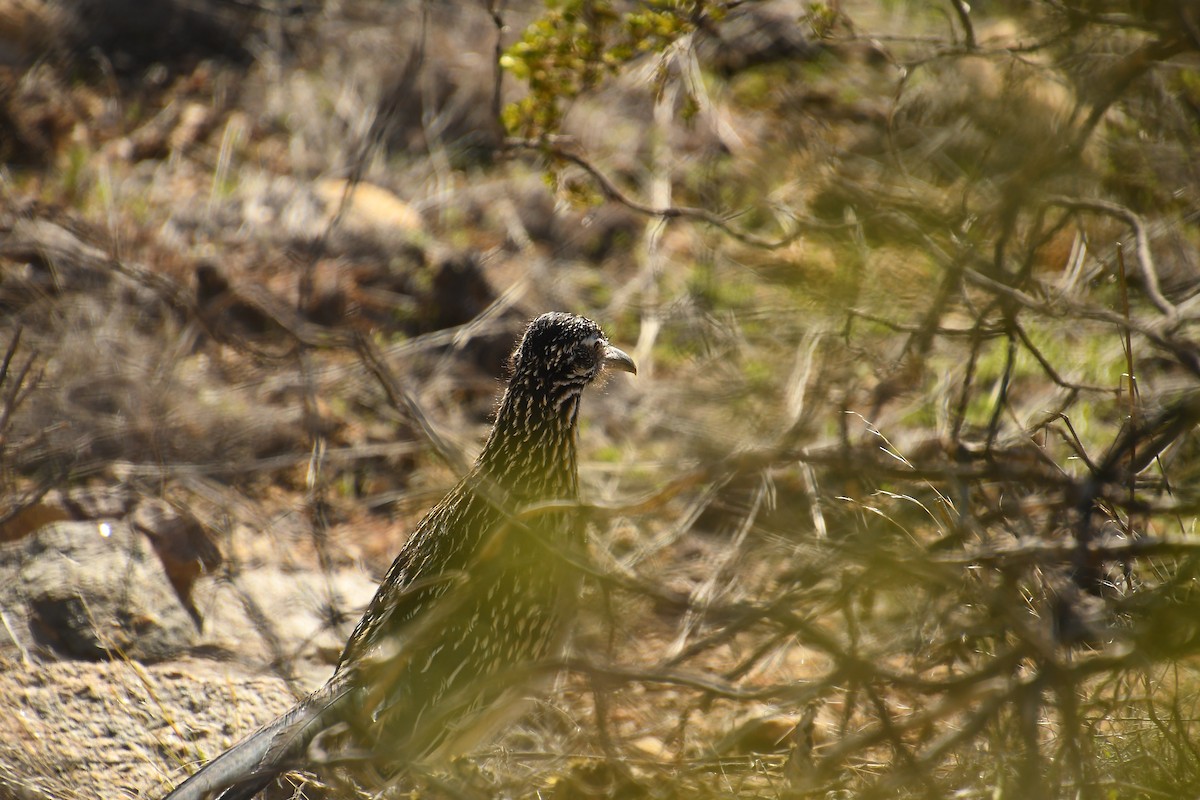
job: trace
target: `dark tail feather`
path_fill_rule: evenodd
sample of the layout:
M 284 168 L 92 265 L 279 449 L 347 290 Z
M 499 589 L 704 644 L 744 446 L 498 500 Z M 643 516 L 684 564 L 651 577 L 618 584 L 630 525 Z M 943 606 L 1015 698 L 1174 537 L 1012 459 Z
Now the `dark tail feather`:
M 322 731 L 334 724 L 338 720 L 337 707 L 347 694 L 345 690 L 328 685 L 313 694 L 273 721 L 265 725 L 208 763 L 169 794 L 162 800 L 249 800 L 265 788 L 276 778 L 297 766 L 312 740 Z

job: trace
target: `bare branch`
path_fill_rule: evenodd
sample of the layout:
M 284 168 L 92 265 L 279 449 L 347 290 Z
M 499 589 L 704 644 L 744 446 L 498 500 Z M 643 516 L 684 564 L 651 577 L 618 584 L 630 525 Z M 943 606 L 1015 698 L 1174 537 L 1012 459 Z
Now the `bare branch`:
M 966 0 L 951 0 L 951 4 L 963 28 L 964 38 L 964 43 L 967 50 L 972 51 L 977 48 L 977 44 L 974 30 L 972 22 L 970 18 L 970 7 Z
M 1143 283 L 1143 289 L 1155 307 L 1173 322 L 1178 315 L 1178 310 L 1162 293 L 1158 276 L 1150 248 L 1150 243 L 1145 224 L 1141 217 L 1128 208 L 1113 202 L 1095 199 L 1074 198 L 1059 196 L 1054 196 L 1046 199 L 1046 204 L 1077 210 L 1092 211 L 1120 219 L 1128 224 L 1134 232 L 1136 246 L 1135 251 Z
M 666 220 L 675 219 L 686 219 L 712 225 L 741 243 L 768 250 L 785 247 L 793 243 L 806 233 L 817 230 L 824 231 L 841 230 L 859 223 L 826 223 L 811 219 L 793 218 L 794 229 L 779 239 L 768 239 L 732 225 L 729 221 L 733 216 L 722 216 L 706 209 L 682 206 L 656 208 L 632 198 L 616 186 L 614 182 L 597 167 L 584 157 L 565 148 L 554 139 L 540 140 L 510 138 L 505 140 L 505 146 L 512 149 L 530 150 L 545 153 L 552 157 L 574 164 L 584 170 L 597 184 L 605 197 L 641 214 Z

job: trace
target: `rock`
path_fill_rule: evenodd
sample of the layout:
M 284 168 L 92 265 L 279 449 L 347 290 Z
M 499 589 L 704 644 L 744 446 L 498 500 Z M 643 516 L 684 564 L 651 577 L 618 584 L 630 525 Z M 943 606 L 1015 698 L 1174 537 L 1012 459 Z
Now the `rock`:
M 26 291 L 53 295 L 68 289 L 73 291 L 98 292 L 108 287 L 112 277 L 108 256 L 103 250 L 85 241 L 81 233 L 47 219 L 21 217 L 15 220 L 0 245 L 0 258 L 15 262 L 23 267 L 14 271 L 18 282 L 22 283 Z
M 334 569 L 323 575 L 314 572 L 268 566 L 249 568 L 225 580 L 204 580 L 197 582 L 193 598 L 196 606 L 203 611 L 205 624 L 202 646 L 205 651 L 235 654 L 243 663 L 260 670 L 269 670 L 284 662 L 299 675 L 322 681 L 329 677 L 329 667 L 337 662 L 353 624 L 374 594 L 377 585 L 370 575 L 357 568 Z M 338 608 L 342 623 L 334 626 L 330 620 L 330 608 Z
M 370 231 L 380 229 L 407 232 L 417 232 L 423 230 L 424 224 L 420 213 L 412 206 L 387 189 L 367 182 L 358 182 L 349 195 L 343 213 L 343 224 L 351 228 Z M 330 178 L 317 181 L 313 188 L 325 207 L 325 223 L 329 222 L 339 210 L 348 187 L 346 180 Z
M 53 490 L 47 493 L 45 500 L 49 502 L 57 502 L 70 513 L 71 519 L 78 520 L 118 519 L 124 517 L 131 509 L 134 499 L 130 493 L 122 489 L 110 487 L 80 487 L 67 490 Z
M 284 307 L 282 301 L 263 303 L 269 297 L 265 291 L 245 293 L 233 287 L 216 264 L 204 260 L 195 269 L 195 295 L 197 314 L 207 330 L 217 338 L 223 340 L 227 339 L 260 338 L 270 335 L 276 340 L 287 333 L 273 312 Z
M 793 734 L 797 727 L 797 718 L 786 715 L 770 714 L 749 719 L 730 732 L 717 743 L 715 750 L 720 753 L 738 755 L 773 753 L 786 751 L 791 748 Z
M 669 756 L 669 750 L 665 742 L 660 737 L 648 735 L 637 738 L 630 743 L 630 747 L 635 750 L 641 755 L 656 760 L 663 760 Z
M 148 662 L 158 661 L 180 653 L 196 643 L 197 631 L 150 544 L 123 522 L 88 522 L 60 522 L 42 528 L 19 543 L 0 549 L 0 581 L 16 589 L 0 594 L 0 609 L 15 604 L 19 606 L 4 616 L 19 646 L 39 648 L 40 654 L 67 658 L 102 659 L 117 656 Z
M 756 66 L 784 61 L 808 62 L 818 59 L 825 51 L 824 43 L 809 36 L 808 26 L 804 25 L 793 9 L 784 4 L 767 2 L 744 6 L 733 11 L 723 20 L 721 25 L 700 33 L 697 38 L 697 54 L 704 65 L 724 76 L 730 76 Z

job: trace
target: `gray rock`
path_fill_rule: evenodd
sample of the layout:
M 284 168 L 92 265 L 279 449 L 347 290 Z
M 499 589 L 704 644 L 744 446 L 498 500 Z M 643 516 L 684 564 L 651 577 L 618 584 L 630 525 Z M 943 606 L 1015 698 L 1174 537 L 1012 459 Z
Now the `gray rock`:
M 17 639 L 18 646 L 25 647 L 31 642 L 41 654 L 67 658 L 100 659 L 119 656 L 147 662 L 163 660 L 196 644 L 197 632 L 150 544 L 123 522 L 62 522 L 43 527 L 0 557 L 0 573 L 15 574 L 15 591 L 0 594 L 0 604 L 18 606 L 5 614 L 9 636 Z

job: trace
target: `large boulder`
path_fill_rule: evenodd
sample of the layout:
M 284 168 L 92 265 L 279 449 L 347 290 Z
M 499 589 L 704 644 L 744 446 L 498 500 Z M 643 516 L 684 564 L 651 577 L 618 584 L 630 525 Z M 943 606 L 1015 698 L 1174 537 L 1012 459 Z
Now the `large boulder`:
M 0 587 L 0 610 L 5 612 L 11 645 L 50 658 L 106 659 L 114 656 L 148 662 L 160 661 L 194 646 L 199 633 L 150 543 L 123 521 L 61 521 L 41 528 L 21 541 L 0 547 Z

